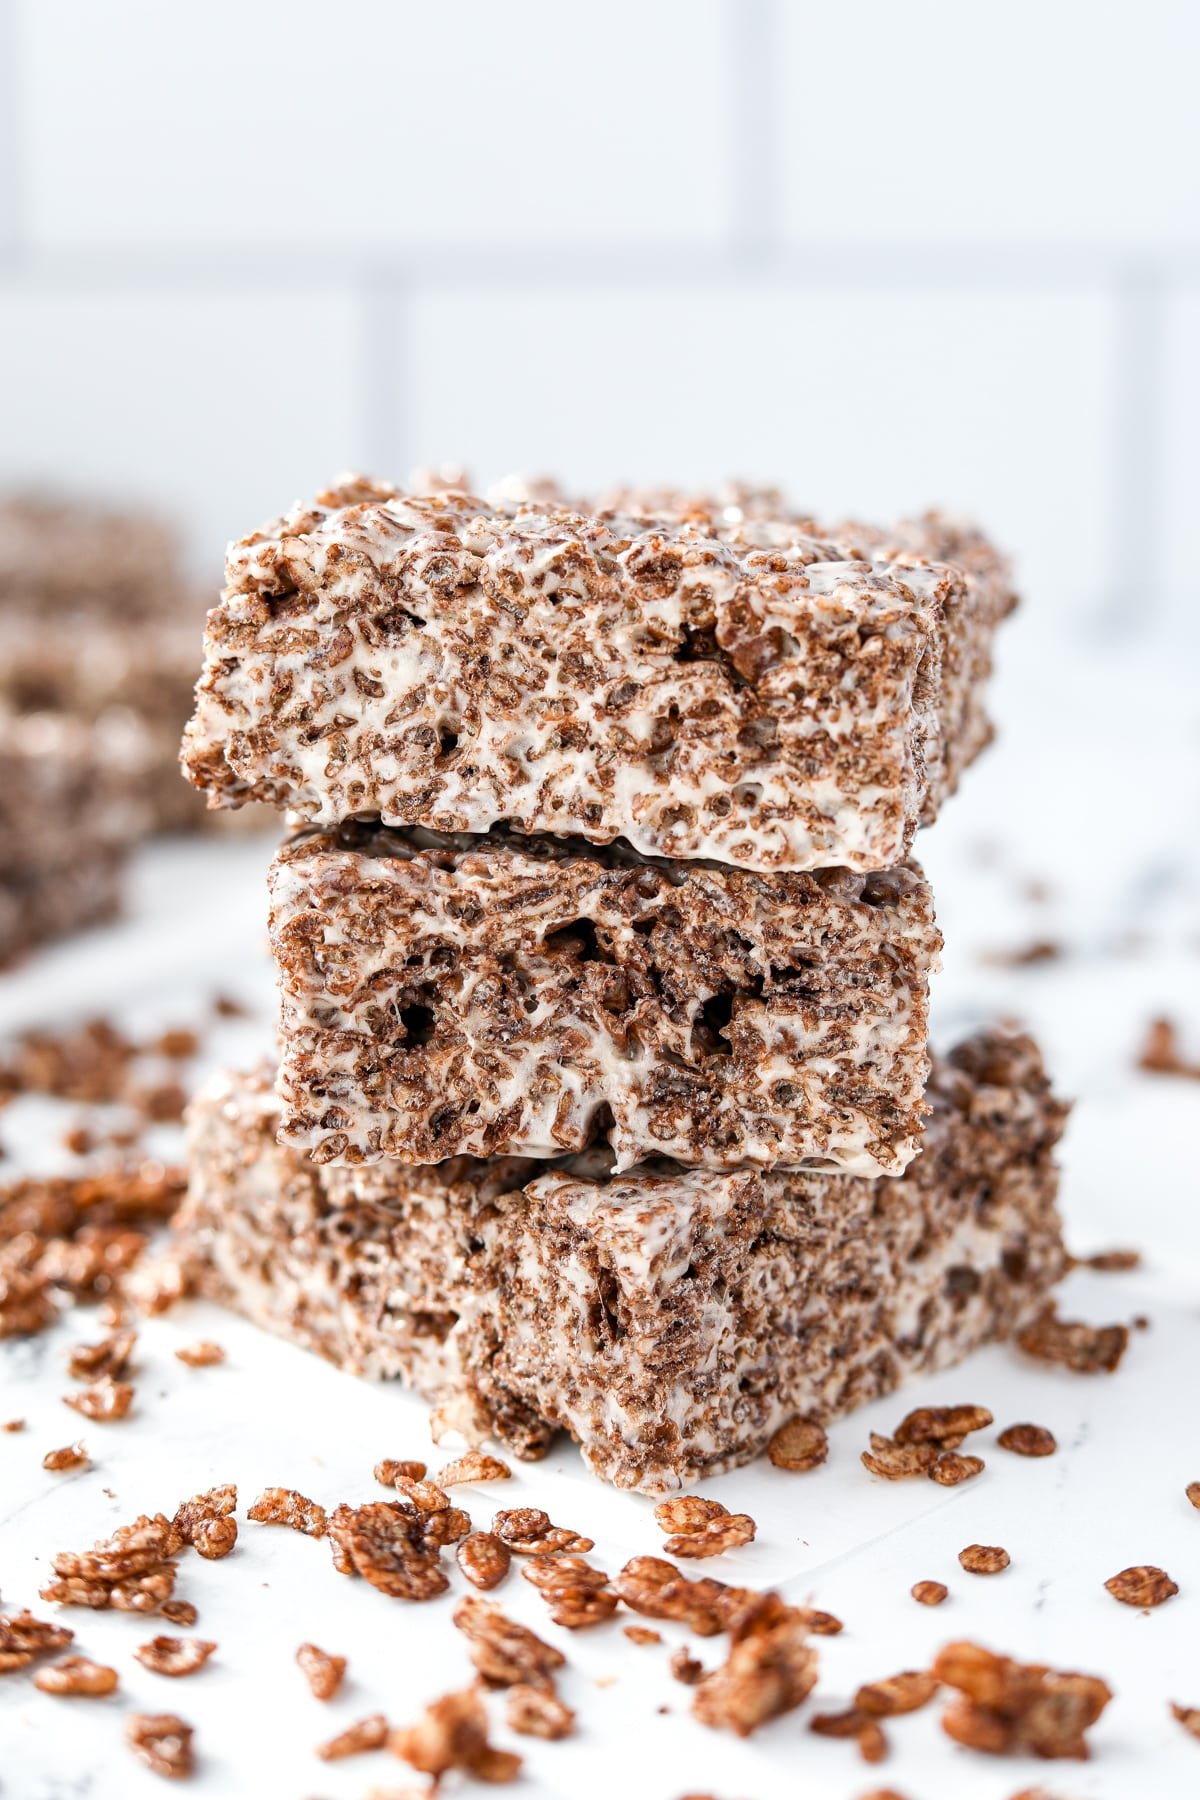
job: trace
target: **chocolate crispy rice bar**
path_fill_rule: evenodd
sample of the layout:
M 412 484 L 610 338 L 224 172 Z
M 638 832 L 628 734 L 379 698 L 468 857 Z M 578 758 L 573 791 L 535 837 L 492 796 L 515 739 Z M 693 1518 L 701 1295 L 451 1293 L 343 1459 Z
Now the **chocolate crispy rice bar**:
M 571 1433 L 593 1472 L 621 1486 L 658 1494 L 754 1458 L 781 1424 L 798 1413 L 825 1421 L 1011 1331 L 1035 1313 L 1064 1269 L 1054 1154 L 1066 1109 L 1051 1095 L 1036 1046 L 1027 1038 L 986 1032 L 935 1064 L 923 1150 L 904 1177 L 877 1180 L 817 1173 L 709 1172 L 658 1162 L 622 1176 L 602 1173 L 594 1151 L 551 1168 L 526 1161 L 458 1159 L 435 1167 L 324 1168 L 276 1143 L 277 1111 L 268 1074 L 222 1077 L 195 1102 L 191 1119 L 191 1188 L 175 1224 L 198 1289 L 358 1375 L 401 1378 L 436 1403 L 439 1425 L 496 1437 L 523 1458 L 541 1456 L 558 1428 Z
M 514 491 L 489 503 L 460 491 L 403 493 L 387 485 L 353 477 L 230 548 L 225 594 L 208 619 L 206 660 L 183 750 L 185 772 L 217 808 L 259 799 L 319 825 L 368 816 L 395 826 L 484 834 L 497 824 L 608 843 L 620 837 L 644 854 L 713 859 L 758 870 L 883 869 L 900 862 L 988 734 L 974 687 L 987 671 L 993 628 L 1014 601 L 1003 562 L 978 536 L 929 519 L 886 533 L 850 526 L 842 539 L 786 512 L 773 495 L 741 508 L 669 497 L 615 496 L 618 509 L 566 505 L 553 489 Z M 937 559 L 961 551 L 962 566 Z
M 350 826 L 303 835 L 280 853 L 271 872 L 271 938 L 279 975 L 282 1139 L 322 1162 L 437 1162 L 455 1154 L 557 1157 L 608 1137 L 619 1172 L 654 1154 L 716 1170 L 746 1164 L 899 1174 L 917 1151 L 927 1073 L 927 987 L 941 947 L 928 886 L 914 864 L 867 876 L 840 869 L 762 874 L 723 865 L 646 860 L 622 846 L 498 833 L 476 840 Z

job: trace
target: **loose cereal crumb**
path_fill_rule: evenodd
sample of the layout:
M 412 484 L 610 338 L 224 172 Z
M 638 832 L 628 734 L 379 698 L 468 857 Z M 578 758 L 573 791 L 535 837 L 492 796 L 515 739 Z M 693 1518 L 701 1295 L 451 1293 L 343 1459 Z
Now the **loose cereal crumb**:
M 1175 1702 L 1170 1702 L 1170 1709 L 1173 1716 L 1193 1738 L 1200 1740 L 1200 1706 L 1185 1706 Z
M 640 1647 L 659 1645 L 663 1642 L 661 1633 L 647 1627 L 632 1625 L 623 1628 L 623 1634 L 631 1642 Z
M 1057 1449 L 1057 1442 L 1052 1432 L 1047 1428 L 1032 1423 L 1019 1423 L 1006 1428 L 998 1434 L 997 1441 L 1000 1447 L 1021 1456 L 1038 1458 L 1054 1454 Z
M 690 1579 L 664 1558 L 641 1556 L 630 1559 L 611 1583 L 613 1590 L 630 1610 L 653 1619 L 681 1621 L 698 1636 L 709 1637 L 734 1627 L 741 1618 L 758 1609 L 761 1597 L 750 1589 L 730 1587 L 712 1578 Z
M 835 1615 L 819 1609 L 803 1608 L 809 1629 L 813 1635 L 824 1636 L 839 1635 L 844 1629 L 843 1621 Z
M 181 1638 L 168 1635 L 159 1635 L 134 1650 L 135 1658 L 150 1672 L 173 1678 L 188 1676 L 202 1668 L 217 1647 L 214 1642 L 197 1638 Z
M 398 1475 L 393 1485 L 417 1511 L 423 1513 L 435 1513 L 447 1511 L 450 1506 L 449 1498 L 439 1485 L 427 1480 L 416 1480 Z
M 349 1756 L 382 1749 L 388 1741 L 389 1733 L 388 1723 L 384 1715 L 377 1713 L 363 1717 L 337 1735 L 317 1746 L 316 1754 L 321 1760 L 330 1761 L 340 1760 Z
M 957 1689 L 961 1695 L 943 1713 L 942 1728 L 956 1743 L 991 1754 L 1029 1753 L 1048 1758 L 1068 1757 L 1085 1758 L 1089 1754 L 1084 1732 L 1098 1720 L 1112 1696 L 1107 1684 L 1098 1678 L 1075 1673 L 1053 1671 L 1042 1665 L 1024 1665 L 966 1641 L 948 1644 L 935 1658 L 932 1673 L 942 1684 Z
M 25 1419 L 21 1418 L 14 1418 L 6 1421 L 0 1426 L 0 1430 L 6 1433 L 18 1433 L 23 1431 L 27 1428 Z
M 1198 1510 L 1200 1510 L 1200 1481 L 1194 1481 L 1189 1483 L 1185 1490 L 1185 1494 L 1191 1505 Z
M 68 1370 L 73 1378 L 91 1380 L 104 1376 L 121 1377 L 128 1368 L 136 1343 L 136 1333 L 131 1330 L 119 1330 L 92 1345 L 78 1344 L 68 1352 Z
M 126 1740 L 137 1756 L 156 1774 L 169 1779 L 189 1778 L 194 1770 L 193 1729 L 177 1716 L 167 1714 L 151 1715 L 131 1714 L 125 1724 Z
M 50 1472 L 62 1472 L 88 1466 L 91 1461 L 82 1442 L 77 1442 L 71 1445 L 47 1452 L 42 1460 L 42 1468 Z
M 173 1523 L 160 1513 L 151 1517 L 141 1516 L 84 1552 L 61 1552 L 51 1559 L 56 1579 L 41 1590 L 42 1597 L 62 1605 L 135 1612 L 155 1612 L 173 1593 L 177 1557 L 183 1542 Z
M 469 1450 L 460 1457 L 447 1464 L 440 1472 L 437 1479 L 442 1488 L 454 1485 L 511 1479 L 511 1468 L 499 1458 L 476 1450 Z
M 191 1344 L 181 1347 L 175 1350 L 175 1357 L 187 1366 L 193 1368 L 207 1367 L 222 1363 L 225 1359 L 226 1352 L 220 1344 L 211 1340 L 199 1340 Z
M 538 1556 L 590 1551 L 594 1546 L 593 1541 L 569 1529 L 553 1526 L 547 1514 L 539 1508 L 523 1507 L 497 1511 L 493 1521 L 493 1530 L 515 1554 Z
M 1061 1320 L 1052 1302 L 1047 1304 L 1032 1323 L 1017 1334 L 1017 1343 L 1025 1353 L 1044 1361 L 1054 1363 L 1080 1373 L 1115 1372 L 1128 1346 L 1129 1330 L 1124 1324 L 1101 1327 Z
M 517 1684 L 509 1692 L 505 1715 L 509 1728 L 518 1733 L 550 1740 L 557 1740 L 572 1734 L 575 1723 L 575 1714 L 556 1695 L 526 1684 Z
M 1010 1556 L 1003 1547 L 973 1544 L 966 1547 L 959 1553 L 958 1560 L 964 1571 L 981 1575 L 989 1575 L 1001 1572 L 1010 1566 Z
M 747 1514 L 731 1515 L 722 1503 L 695 1495 L 673 1497 L 655 1507 L 655 1518 L 661 1529 L 672 1534 L 663 1548 L 670 1555 L 690 1559 L 711 1557 L 751 1542 L 756 1534 L 755 1521 Z
M 456 1549 L 456 1560 L 465 1577 L 476 1587 L 486 1590 L 494 1588 L 506 1577 L 511 1564 L 511 1551 L 493 1532 L 473 1532 L 459 1542 Z
M 933 1442 L 902 1445 L 877 1433 L 870 1433 L 871 1449 L 861 1453 L 861 1462 L 869 1472 L 888 1480 L 900 1480 L 926 1475 L 937 1461 L 939 1450 Z
M 926 1579 L 916 1582 L 910 1590 L 912 1598 L 922 1605 L 933 1606 L 942 1604 L 948 1598 L 948 1587 L 939 1581 Z
M 344 1573 L 361 1575 L 369 1584 L 390 1597 L 422 1602 L 432 1599 L 449 1588 L 449 1580 L 439 1561 L 441 1535 L 429 1536 L 430 1528 L 449 1518 L 453 1510 L 424 1515 L 398 1502 L 372 1502 L 359 1507 L 339 1506 L 329 1518 L 328 1530 L 334 1552 L 335 1567 Z
M 134 1387 L 128 1383 L 114 1380 L 111 1376 L 104 1376 L 89 1385 L 63 1397 L 64 1403 L 93 1422 L 112 1422 L 122 1420 L 127 1416 L 134 1397 Z
M 235 1484 L 224 1484 L 183 1502 L 177 1510 L 173 1522 L 183 1541 L 193 1546 L 205 1560 L 218 1560 L 229 1554 L 236 1544 L 238 1533 L 237 1520 L 232 1516 L 237 1503 L 237 1489 Z
M 670 1672 L 677 1681 L 688 1686 L 696 1686 L 703 1679 L 705 1672 L 703 1663 L 691 1654 L 686 1646 L 681 1646 L 672 1653 L 669 1662 Z
M 853 1706 L 840 1713 L 814 1715 L 809 1722 L 809 1730 L 818 1735 L 841 1739 L 852 1739 L 856 1741 L 863 1760 L 869 1763 L 877 1763 L 887 1756 L 888 1742 L 878 1719 Z
M 26 1666 L 37 1658 L 52 1654 L 65 1647 L 75 1638 L 72 1630 L 47 1621 L 38 1620 L 27 1609 L 16 1615 L 0 1614 L 0 1675 Z
M 1183 1054 L 1176 1025 L 1169 1018 L 1161 1017 L 1150 1022 L 1142 1049 L 1137 1060 L 1137 1067 L 1144 1072 L 1200 1079 L 1200 1063 L 1190 1061 Z
M 773 1465 L 782 1469 L 799 1472 L 812 1470 L 826 1461 L 828 1454 L 828 1440 L 826 1431 L 815 1421 L 798 1416 L 778 1429 L 768 1444 L 768 1456 Z
M 994 1417 L 988 1408 L 975 1404 L 958 1404 L 953 1406 L 921 1407 L 909 1412 L 894 1433 L 894 1442 L 901 1445 L 922 1444 L 946 1444 L 956 1449 L 966 1435 L 990 1426 Z
M 546 1643 L 526 1627 L 510 1619 L 495 1603 L 467 1595 L 456 1606 L 452 1615 L 453 1622 L 469 1641 L 471 1662 L 488 1686 L 505 1687 L 521 1684 L 547 1689 L 553 1686 L 554 1673 L 565 1665 L 565 1657 L 557 1648 Z
M 1085 1258 L 1077 1259 L 1080 1265 L 1099 1272 L 1127 1272 L 1141 1268 L 1143 1258 L 1137 1249 L 1120 1247 L 1094 1253 Z
M 746 1608 L 731 1630 L 731 1647 L 726 1661 L 698 1683 L 691 1711 L 699 1721 L 711 1727 L 729 1729 L 739 1736 L 747 1736 L 761 1725 L 799 1706 L 816 1682 L 817 1658 L 807 1644 L 808 1626 L 803 1611 L 787 1605 L 777 1594 L 767 1592 Z
M 296 1660 L 314 1697 L 320 1701 L 327 1701 L 335 1695 L 341 1685 L 347 1665 L 347 1660 L 344 1656 L 329 1654 L 313 1643 L 303 1643 L 296 1651 Z
M 979 1475 L 986 1468 L 983 1459 L 974 1455 L 963 1455 L 956 1451 L 944 1449 L 928 1472 L 929 1478 L 940 1485 L 956 1486 Z
M 905 1671 L 892 1677 L 860 1686 L 855 1696 L 854 1704 L 861 1712 L 880 1717 L 897 1716 L 921 1709 L 933 1698 L 940 1684 L 935 1676 L 928 1671 Z
M 498 1750 L 489 1743 L 486 1711 L 475 1689 L 448 1694 L 431 1704 L 414 1725 L 393 1732 L 389 1740 L 392 1751 L 419 1771 L 437 1779 L 452 1769 L 460 1769 L 490 1783 L 513 1781 L 521 1768 L 521 1758 L 513 1753 Z
M 327 1535 L 328 1523 L 326 1511 L 322 1506 L 294 1490 L 280 1487 L 266 1489 L 248 1510 L 247 1518 L 255 1522 L 283 1526 L 315 1538 L 322 1538 Z
M 1152 1565 L 1137 1565 L 1126 1568 L 1107 1580 L 1104 1585 L 1108 1592 L 1121 1603 L 1138 1608 L 1151 1608 L 1163 1604 L 1179 1592 L 1178 1584 L 1162 1569 Z
M 392 1488 L 400 1478 L 416 1481 L 424 1480 L 427 1472 L 427 1466 L 423 1461 L 384 1459 L 375 1464 L 373 1472 L 375 1480 L 385 1487 Z
M 41 1691 L 52 1695 L 66 1697 L 102 1697 L 112 1693 L 118 1686 L 118 1675 L 115 1669 L 79 1655 L 73 1655 L 38 1671 L 34 1677 L 34 1685 Z

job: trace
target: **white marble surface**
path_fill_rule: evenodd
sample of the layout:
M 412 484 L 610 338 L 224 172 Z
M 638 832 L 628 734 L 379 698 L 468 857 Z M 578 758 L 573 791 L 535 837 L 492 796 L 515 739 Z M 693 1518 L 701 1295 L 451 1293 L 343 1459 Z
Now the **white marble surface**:
M 837 1426 L 827 1467 L 802 1477 L 759 1466 L 708 1484 L 706 1491 L 758 1518 L 758 1541 L 705 1570 L 826 1606 L 847 1621 L 843 1636 L 820 1641 L 819 1709 L 844 1704 L 859 1681 L 921 1664 L 950 1637 L 1105 1676 L 1117 1695 L 1092 1737 L 1092 1761 L 1051 1766 L 970 1755 L 941 1734 L 937 1706 L 895 1723 L 889 1762 L 867 1769 L 852 1746 L 811 1736 L 805 1708 L 744 1743 L 697 1726 L 665 1660 L 684 1633 L 665 1625 L 663 1648 L 634 1648 L 615 1625 L 572 1636 L 552 1626 L 534 1589 L 513 1576 L 496 1597 L 568 1652 L 563 1695 L 579 1711 L 579 1735 L 559 1745 L 512 1739 L 528 1758 L 519 1793 L 580 1799 L 612 1790 L 665 1800 L 696 1790 L 730 1800 L 853 1800 L 884 1784 L 912 1800 L 1001 1800 L 1039 1782 L 1059 1800 L 1171 1800 L 1200 1793 L 1200 1749 L 1167 1714 L 1168 1699 L 1200 1705 L 1200 1518 L 1182 1492 L 1200 1473 L 1196 1372 L 1200 1364 L 1200 1084 L 1137 1074 L 1132 1063 L 1149 1015 L 1172 1013 L 1200 1058 L 1200 640 L 1041 645 L 1027 617 L 1007 644 L 998 702 L 1004 736 L 920 848 L 937 890 L 948 950 L 935 1001 L 942 1043 L 997 1011 L 1032 1023 L 1063 1091 L 1078 1098 L 1064 1153 L 1064 1203 L 1073 1248 L 1139 1244 L 1146 1267 L 1133 1275 L 1075 1274 L 1063 1293 L 1066 1312 L 1100 1322 L 1149 1316 L 1116 1376 L 1084 1378 L 1044 1369 L 1001 1347 Z M 177 1710 L 197 1727 L 196 1800 L 347 1800 L 409 1785 L 409 1770 L 384 1753 L 324 1766 L 312 1747 L 377 1708 L 399 1724 L 469 1673 L 445 1603 L 412 1608 L 333 1575 L 324 1545 L 245 1523 L 236 1554 L 220 1564 L 184 1558 L 177 1591 L 200 1607 L 199 1631 L 221 1647 L 202 1674 L 174 1684 L 144 1672 L 130 1654 L 155 1628 L 128 1616 L 71 1612 L 78 1649 L 118 1665 L 122 1688 L 110 1701 L 54 1701 L 21 1676 L 0 1677 L 0 1794 L 7 1800 L 122 1800 L 163 1791 L 120 1741 L 126 1710 Z M 366 1387 L 210 1308 L 186 1307 L 144 1328 L 135 1413 L 122 1425 L 88 1426 L 62 1407 L 64 1346 L 95 1328 L 88 1314 L 35 1341 L 0 1344 L 0 1417 L 25 1416 L 28 1430 L 0 1437 L 0 1604 L 34 1606 L 53 1550 L 82 1547 L 120 1522 L 222 1480 L 238 1482 L 244 1507 L 265 1484 L 294 1485 L 325 1503 L 376 1496 L 370 1468 L 380 1455 L 426 1456 L 436 1469 L 421 1403 L 397 1390 Z M 139 1028 L 197 1020 L 218 988 L 252 1002 L 255 1014 L 211 1033 L 204 1059 L 250 1060 L 269 1042 L 270 985 L 262 939 L 264 842 L 159 846 L 142 858 L 128 922 L 60 947 L 0 980 L 0 1032 L 101 1010 Z M 988 1450 L 985 1475 L 958 1490 L 874 1481 L 857 1463 L 869 1428 L 889 1429 L 910 1403 L 982 1400 L 1003 1424 L 1027 1418 L 1053 1427 L 1061 1451 L 1039 1463 Z M 473 1490 L 466 1504 L 482 1523 L 499 1504 L 534 1503 L 595 1538 L 604 1567 L 660 1545 L 648 1502 L 601 1489 L 566 1445 L 501 1488 Z M 0 1117 L 9 1169 L 55 1167 L 67 1109 L 24 1101 Z M 1101 1585 L 1117 1569 L 1139 1561 L 1165 1565 L 1183 1591 L 1152 1615 L 1117 1606 Z M 304 1638 L 350 1656 L 349 1680 L 333 1705 L 313 1701 L 292 1660 Z M 983 955 L 1037 937 L 1061 940 L 1063 958 L 1024 970 L 989 966 Z M 1013 1566 L 989 1581 L 960 1572 L 956 1552 L 971 1541 L 1005 1544 Z M 83 1436 L 95 1463 L 77 1476 L 42 1473 L 44 1450 Z M 203 1333 L 228 1347 L 224 1366 L 190 1372 L 171 1351 Z M 952 1597 L 941 1609 L 920 1609 L 907 1593 L 916 1578 L 945 1579 Z

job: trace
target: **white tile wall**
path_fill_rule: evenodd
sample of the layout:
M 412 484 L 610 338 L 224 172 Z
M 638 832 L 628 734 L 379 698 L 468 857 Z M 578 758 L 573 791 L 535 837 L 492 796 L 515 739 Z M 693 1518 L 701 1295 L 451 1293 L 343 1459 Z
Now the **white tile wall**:
M 357 412 L 357 310 L 347 298 L 291 298 L 285 294 L 63 293 L 26 285 L 0 291 L 0 392 L 3 396 L 0 480 L 13 486 L 54 485 L 125 498 L 132 493 L 186 520 L 198 567 L 211 574 L 219 568 L 225 542 L 362 457 Z
M 685 29 L 679 8 L 628 0 L 605 0 L 602 8 L 556 0 L 336 0 L 205 0 L 201 6 L 166 0 L 26 0 L 20 10 L 26 90 L 31 230 L 37 243 L 54 246 L 284 247 L 286 270 L 297 278 L 346 244 L 373 250 L 455 242 L 470 248 L 506 243 L 638 245 L 723 236 L 729 219 L 730 113 L 720 80 L 728 24 L 723 0 L 687 0 Z
M 816 508 L 878 513 L 935 502 L 969 507 L 1013 547 L 1038 603 L 1150 615 L 1168 587 L 1200 602 L 1190 543 L 1200 464 L 1200 158 L 1200 7 L 1191 0 L 907 0 L 607 0 L 603 8 L 569 0 L 205 0 L 0 0 L 0 480 L 90 486 L 175 506 L 205 564 L 227 538 L 351 461 L 402 476 L 408 463 L 465 460 L 487 475 L 518 465 L 555 469 L 581 484 L 622 476 L 701 481 L 736 472 L 782 482 Z
M 604 294 L 430 292 L 410 307 L 404 321 L 413 349 L 407 383 L 410 441 L 435 463 L 460 458 L 487 480 L 512 469 L 550 467 L 585 487 L 621 478 L 710 484 L 730 474 L 778 482 L 820 514 L 882 516 L 925 507 L 930 497 L 982 516 L 1017 551 L 1032 590 L 1046 601 L 1083 601 L 1107 589 L 1107 545 L 1090 528 L 1110 498 L 1112 307 L 1102 293 L 805 292 L 750 281 L 698 296 L 670 288 Z
M 973 0 L 849 0 L 839 5 L 773 0 L 779 49 L 773 67 L 784 175 L 784 219 L 788 238 L 800 245 L 831 239 L 842 243 L 997 248 L 1197 249 L 1200 222 L 1200 110 L 1195 101 L 1200 52 L 1200 7 L 1191 0 Z

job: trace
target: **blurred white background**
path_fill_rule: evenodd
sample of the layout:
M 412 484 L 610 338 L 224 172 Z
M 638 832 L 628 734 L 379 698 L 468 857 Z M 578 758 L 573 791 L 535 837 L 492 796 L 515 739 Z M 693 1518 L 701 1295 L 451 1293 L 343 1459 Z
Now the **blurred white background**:
M 1200 12 L 1193 0 L 1009 0 L 1002 6 L 947 0 L 701 0 L 310 1 L 0 0 L 0 479 L 146 498 L 182 519 L 197 568 L 215 571 L 223 544 L 348 465 L 399 476 L 416 463 L 463 462 L 481 484 L 511 469 L 550 469 L 581 486 L 625 477 L 707 483 L 731 474 L 778 482 L 814 510 L 883 515 L 936 502 L 971 510 L 1012 549 L 1037 607 L 1141 621 L 1196 603 L 1190 527 L 1200 472 Z

